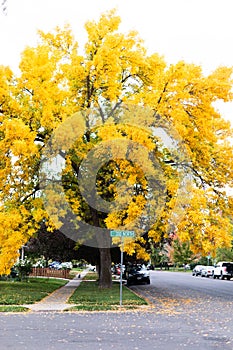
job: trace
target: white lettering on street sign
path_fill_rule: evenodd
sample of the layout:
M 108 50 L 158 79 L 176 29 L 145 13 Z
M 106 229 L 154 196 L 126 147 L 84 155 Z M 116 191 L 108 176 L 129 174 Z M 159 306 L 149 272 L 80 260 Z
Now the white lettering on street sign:
M 133 231 L 129 231 L 117 230 L 114 230 L 110 231 L 110 236 L 113 237 L 133 237 L 135 236 L 135 232 Z

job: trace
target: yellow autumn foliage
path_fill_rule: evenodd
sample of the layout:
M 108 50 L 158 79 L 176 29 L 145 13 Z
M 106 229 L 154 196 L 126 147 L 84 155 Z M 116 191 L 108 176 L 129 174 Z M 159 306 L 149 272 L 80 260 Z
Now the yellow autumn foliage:
M 88 21 L 85 26 L 89 38 L 82 53 L 69 25 L 47 33 L 38 30 L 38 46 L 26 47 L 22 54 L 20 65 L 20 75 L 16 76 L 8 67 L 0 67 L 0 216 L 2 225 L 0 231 L 0 274 L 6 274 L 17 258 L 19 249 L 37 231 L 42 220 L 46 221 L 49 230 L 61 227 L 67 215 L 67 207 L 71 209 L 77 221 L 77 233 L 83 220 L 90 227 L 109 229 L 127 229 L 136 231 L 136 239 L 125 242 L 124 249 L 128 254 L 144 260 L 149 260 L 146 244 L 148 237 L 157 243 L 166 241 L 173 230 L 181 241 L 189 241 L 192 251 L 204 254 L 210 252 L 214 256 L 218 247 L 229 246 L 232 238 L 232 199 L 224 189 L 233 187 L 233 171 L 232 132 L 229 122 L 223 119 L 216 106 L 218 101 L 228 102 L 232 100 L 232 67 L 220 67 L 206 77 L 199 66 L 181 61 L 168 66 L 163 56 L 157 53 L 148 54 L 140 37 L 135 31 L 126 34 L 119 32 L 120 18 L 113 10 L 101 16 L 98 22 Z M 64 165 L 59 174 L 61 181 L 55 189 L 46 186 L 53 179 L 56 184 L 58 175 L 39 173 L 47 159 L 53 160 L 60 156 Z M 96 183 L 85 171 L 85 167 L 92 169 L 97 158 L 101 166 L 96 170 Z M 85 180 L 84 189 L 90 190 L 89 198 L 83 198 L 79 174 L 82 169 Z M 108 210 L 99 210 L 97 198 L 103 200 Z M 94 187 L 99 197 L 91 195 Z M 41 195 L 45 189 L 46 201 Z

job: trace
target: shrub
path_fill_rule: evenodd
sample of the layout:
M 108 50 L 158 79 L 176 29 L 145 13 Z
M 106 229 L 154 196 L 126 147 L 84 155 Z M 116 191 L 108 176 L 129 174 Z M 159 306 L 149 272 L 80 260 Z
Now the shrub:
M 20 260 L 14 265 L 14 269 L 17 271 L 19 280 L 21 281 L 27 279 L 28 279 L 29 274 L 32 272 L 32 267 L 33 265 L 31 261 L 32 260 L 26 259 L 22 260 Z

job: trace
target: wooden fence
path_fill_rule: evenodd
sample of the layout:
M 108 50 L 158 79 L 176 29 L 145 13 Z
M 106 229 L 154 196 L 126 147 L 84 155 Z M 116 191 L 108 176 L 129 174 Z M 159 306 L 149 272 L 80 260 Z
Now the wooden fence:
M 69 279 L 69 274 L 70 270 L 69 269 L 59 270 L 54 269 L 50 268 L 37 268 L 33 267 L 32 270 L 32 272 L 30 274 L 31 277 L 41 276 L 42 277 L 47 277 L 62 278 Z

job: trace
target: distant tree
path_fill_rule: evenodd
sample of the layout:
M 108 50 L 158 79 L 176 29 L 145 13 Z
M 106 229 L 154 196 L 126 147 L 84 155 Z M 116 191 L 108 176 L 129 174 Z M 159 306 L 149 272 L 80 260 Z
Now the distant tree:
M 233 247 L 229 248 L 221 248 L 217 249 L 216 260 L 219 261 L 232 261 L 233 263 Z
M 165 244 L 161 242 L 155 244 L 151 239 L 150 242 L 150 246 L 149 250 L 150 252 L 150 256 L 151 264 L 155 266 L 162 266 L 167 265 L 169 261 L 168 252 L 166 248 L 166 244 Z
M 190 243 L 189 241 L 185 242 L 180 241 L 179 239 L 175 239 L 173 242 L 173 249 L 174 249 L 173 253 L 173 257 L 174 263 L 178 264 L 179 265 L 184 265 L 192 263 L 196 258 L 196 257 L 190 248 Z
M 27 256 L 38 257 L 43 256 L 47 260 L 57 260 L 62 262 L 74 260 L 78 259 L 78 254 L 75 248 L 76 243 L 72 240 L 67 237 L 61 232 L 58 230 L 51 232 L 48 231 L 46 226 L 42 225 L 41 229 L 37 233 L 35 237 L 30 238 L 26 246 L 26 252 Z
M 72 261 L 70 260 L 84 260 L 93 265 L 99 265 L 100 263 L 99 251 L 98 248 L 86 246 L 87 245 L 77 245 L 75 241 L 72 240 L 58 230 L 52 232 L 48 231 L 46 225 L 42 224 L 40 229 L 35 236 L 30 238 L 25 247 L 25 254 L 29 257 L 36 258 L 44 256 L 45 260 Z M 120 251 L 119 247 L 116 247 L 111 250 L 112 261 L 116 262 L 120 262 Z

